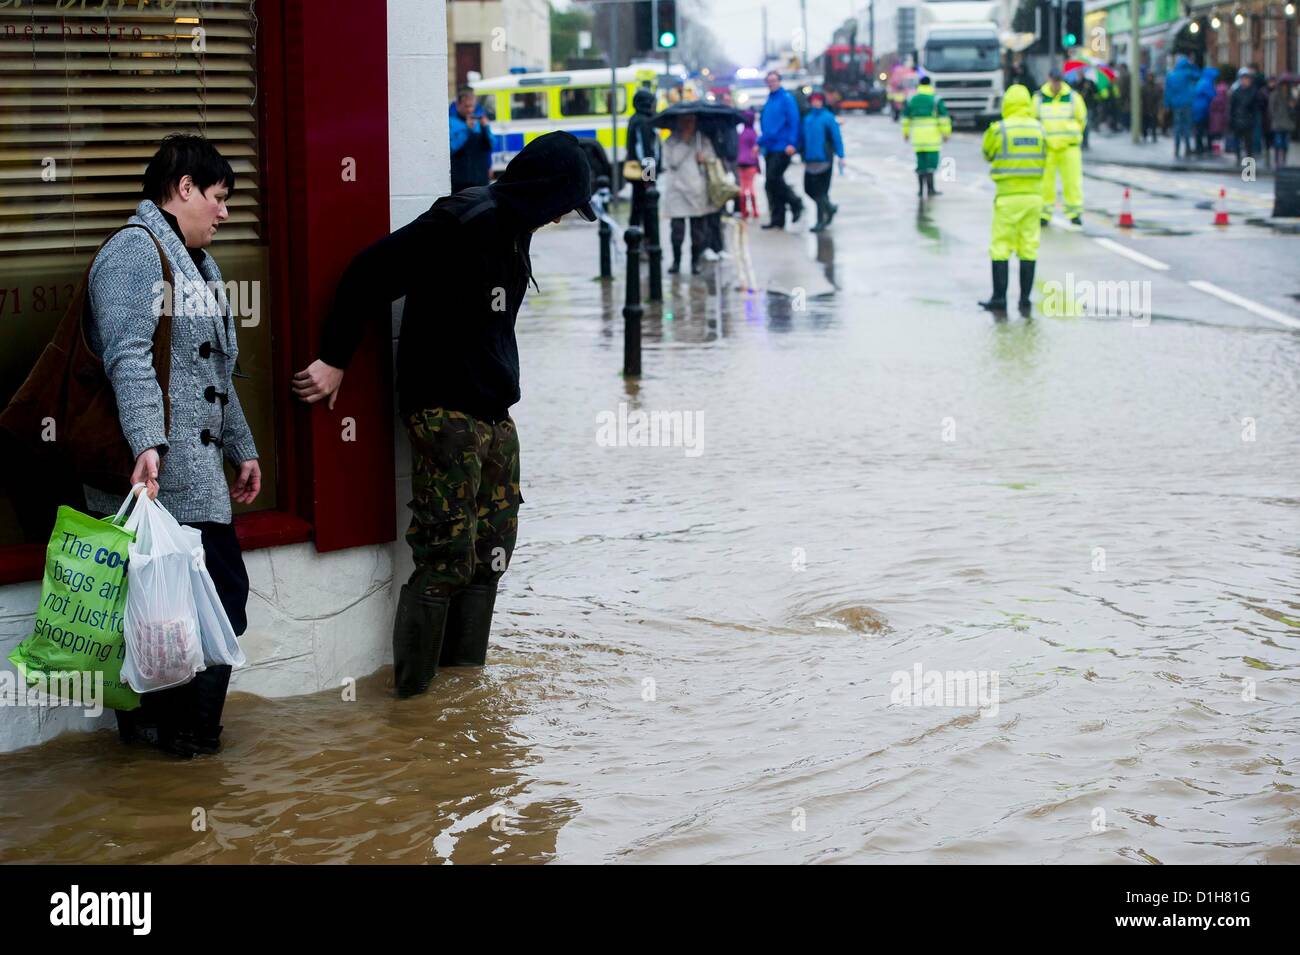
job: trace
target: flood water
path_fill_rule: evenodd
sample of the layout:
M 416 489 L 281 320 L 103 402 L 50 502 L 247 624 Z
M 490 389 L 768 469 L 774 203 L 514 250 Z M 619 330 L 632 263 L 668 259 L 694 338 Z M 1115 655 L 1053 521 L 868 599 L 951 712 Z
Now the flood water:
M 489 667 L 442 673 L 426 697 L 396 702 L 377 673 L 346 703 L 334 691 L 282 701 L 231 695 L 223 753 L 183 764 L 95 733 L 0 757 L 0 861 L 159 862 L 1300 862 L 1300 796 L 1296 791 L 1300 546 L 1300 338 L 1287 332 L 1155 319 L 1148 328 L 1102 318 L 992 322 L 941 281 L 938 243 L 963 241 L 911 217 L 898 222 L 897 242 L 853 247 L 790 237 L 792 250 L 832 265 L 839 292 L 795 310 L 784 296 L 711 299 L 703 283 L 646 318 L 645 376 L 635 385 L 621 379 L 622 319 L 589 272 L 596 259 L 592 233 L 567 224 L 537 238 L 534 267 L 542 287 L 519 320 L 525 398 L 515 411 L 523 443 L 524 505 L 518 550 L 502 587 Z M 599 421 L 626 409 L 691 413 L 693 447 L 601 447 Z M 997 685 L 995 705 L 904 705 L 894 675 L 924 671 L 976 671 Z

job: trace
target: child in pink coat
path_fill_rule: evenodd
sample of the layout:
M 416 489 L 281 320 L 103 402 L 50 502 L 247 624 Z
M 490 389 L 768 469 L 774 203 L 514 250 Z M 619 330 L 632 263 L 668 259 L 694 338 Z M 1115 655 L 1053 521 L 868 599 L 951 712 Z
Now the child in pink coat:
M 739 207 L 743 217 L 758 217 L 759 213 L 754 182 L 759 166 L 758 136 L 754 128 L 755 114 L 753 110 L 746 110 L 742 118 L 744 129 L 740 132 L 738 141 L 737 164 L 740 191 Z

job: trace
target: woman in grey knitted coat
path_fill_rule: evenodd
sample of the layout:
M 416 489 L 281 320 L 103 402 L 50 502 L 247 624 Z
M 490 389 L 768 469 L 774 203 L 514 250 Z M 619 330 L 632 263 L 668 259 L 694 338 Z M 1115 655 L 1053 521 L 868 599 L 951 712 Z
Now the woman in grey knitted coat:
M 235 325 L 217 264 L 205 250 L 228 215 L 226 201 L 236 182 L 229 163 L 201 136 L 177 135 L 166 138 L 144 174 L 143 196 L 128 224 L 145 227 L 121 230 L 100 251 L 90 268 L 91 348 L 99 354 L 114 389 L 121 426 L 136 461 L 131 483 L 143 482 L 177 520 L 201 530 L 207 567 L 237 635 L 246 629 L 247 575 L 232 522 L 231 501 L 250 504 L 261 490 L 258 454 L 232 379 L 238 352 Z M 144 740 L 182 757 L 217 749 L 230 666 L 210 666 L 181 687 L 143 695 L 139 710 L 117 713 L 123 741 Z M 165 301 L 171 308 L 170 419 L 165 428 L 161 388 L 153 365 L 152 340 Z M 113 512 L 120 501 L 88 487 L 87 502 L 93 511 Z M 164 289 L 160 245 L 173 277 L 170 297 Z M 228 489 L 222 459 L 230 461 L 238 476 Z

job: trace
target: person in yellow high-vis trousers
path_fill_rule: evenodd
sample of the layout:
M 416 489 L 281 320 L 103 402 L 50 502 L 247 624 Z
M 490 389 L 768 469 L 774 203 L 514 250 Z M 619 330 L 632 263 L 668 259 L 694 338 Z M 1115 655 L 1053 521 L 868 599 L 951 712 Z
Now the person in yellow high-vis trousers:
M 1060 177 L 1066 214 L 1073 224 L 1082 225 L 1083 202 L 1082 157 L 1081 143 L 1087 118 L 1087 110 L 1082 95 L 1063 82 L 1061 71 L 1055 67 L 1050 73 L 1048 82 L 1034 96 L 1034 112 L 1047 134 L 1048 149 L 1047 162 L 1042 181 L 1042 199 L 1041 222 L 1048 225 L 1055 208 L 1058 172 Z
M 1013 252 L 1019 260 L 1019 309 L 1028 315 L 1038 252 L 1041 226 L 1039 216 L 1044 172 L 1049 156 L 1048 135 L 1034 115 L 1029 89 L 1016 83 L 1008 89 L 1003 100 L 1001 120 L 990 125 L 983 135 L 982 154 L 990 164 L 990 174 L 996 186 L 990 253 L 992 264 L 993 294 L 989 300 L 980 303 L 984 308 L 997 312 L 1006 311 L 1010 256 Z
M 910 140 L 916 155 L 916 172 L 918 180 L 918 197 L 924 197 L 928 188 L 929 196 L 938 195 L 934 183 L 934 174 L 939 164 L 941 144 L 950 138 L 952 131 L 951 119 L 944 101 L 935 95 L 929 76 L 922 76 L 915 93 L 902 110 L 902 133 L 905 140 Z

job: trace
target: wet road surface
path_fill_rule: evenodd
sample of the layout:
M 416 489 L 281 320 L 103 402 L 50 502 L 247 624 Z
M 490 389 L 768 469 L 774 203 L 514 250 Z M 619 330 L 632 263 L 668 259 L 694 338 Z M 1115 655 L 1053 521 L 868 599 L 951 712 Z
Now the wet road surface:
M 0 861 L 1004 862 L 1255 863 L 1300 861 L 1296 771 L 1300 560 L 1300 338 L 1286 325 L 1188 286 L 1198 276 L 1296 318 L 1296 240 L 1265 232 L 1123 239 L 1172 268 L 1157 271 L 1095 242 L 1117 231 L 1092 213 L 1084 233 L 1046 234 L 1038 280 L 1151 281 L 1151 322 L 1073 314 L 994 322 L 973 303 L 987 293 L 987 190 L 969 136 L 953 139 L 958 179 L 918 209 L 909 160 L 887 118 L 847 119 L 851 172 L 833 185 L 841 211 L 830 233 L 754 237 L 835 286 L 829 295 L 715 295 L 717 275 L 670 281 L 664 309 L 647 309 L 643 379 L 622 380 L 621 291 L 595 282 L 595 230 L 565 223 L 536 237 L 534 268 L 541 286 L 519 318 L 525 398 L 515 411 L 523 445 L 524 505 L 518 550 L 503 583 L 489 667 L 442 674 L 427 697 L 398 703 L 387 694 L 387 671 L 361 682 L 356 703 L 331 692 L 286 701 L 231 697 L 224 753 L 185 764 L 119 745 L 111 735 L 74 736 L 0 759 Z M 601 425 L 639 411 L 677 413 L 694 428 L 677 446 L 645 447 Z M 974 672 L 996 696 L 956 703 L 903 691 L 920 672 Z M 1087 182 L 1089 209 L 1110 203 L 1115 185 Z M 1185 201 L 1151 197 L 1151 209 L 1177 213 Z M 1250 269 L 1276 277 L 1267 289 Z

